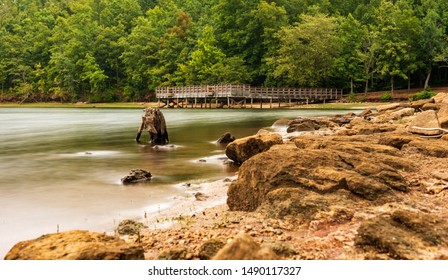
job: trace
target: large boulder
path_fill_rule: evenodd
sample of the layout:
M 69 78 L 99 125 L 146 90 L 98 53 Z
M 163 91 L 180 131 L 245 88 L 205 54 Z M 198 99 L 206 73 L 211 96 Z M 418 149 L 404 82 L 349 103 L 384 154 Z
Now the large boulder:
M 446 104 L 442 104 L 441 108 L 440 109 L 437 113 L 437 116 L 441 127 L 445 129 L 448 129 L 448 103 Z
M 8 253 L 5 258 L 7 260 L 144 260 L 144 252 L 143 247 L 129 244 L 118 237 L 105 235 L 106 234 L 84 231 L 76 230 L 60 233 L 44 235 L 36 239 L 17 243 Z
M 294 132 L 313 131 L 314 131 L 320 128 L 316 125 L 316 124 L 311 121 L 307 121 L 307 122 L 296 123 L 292 125 L 291 125 L 287 128 L 287 132 L 290 133 Z
M 427 110 L 429 111 L 424 111 L 417 114 L 416 114 L 415 118 L 409 125 L 408 131 L 412 133 L 424 135 L 429 136 L 436 135 L 440 134 L 438 128 L 441 128 L 440 125 L 438 117 L 436 112 L 432 110 Z
M 415 109 L 413 108 L 404 108 L 399 110 L 398 110 L 391 113 L 390 115 L 392 119 L 393 120 L 397 120 L 407 116 L 411 116 L 414 115 L 415 111 Z
M 440 92 L 434 97 L 433 98 L 436 104 L 437 103 L 448 103 L 448 93 L 444 92 Z
M 431 104 L 435 103 L 434 99 L 432 98 L 428 99 L 425 99 L 411 102 L 409 105 L 409 107 L 414 108 L 416 110 L 418 110 L 422 108 L 423 106 L 427 104 Z
M 401 119 L 405 117 L 414 115 L 415 111 L 415 109 L 413 108 L 409 108 L 405 107 L 405 108 L 400 107 L 394 110 L 383 111 L 375 116 L 372 120 L 377 123 L 382 123 L 394 121 Z
M 396 259 L 406 259 L 417 260 L 446 258 L 448 243 L 448 227 L 447 216 L 431 213 L 424 213 L 416 211 L 402 210 L 397 210 L 392 213 L 387 213 L 373 218 L 362 223 L 358 230 L 355 240 L 355 245 L 362 249 L 363 251 L 370 252 L 370 258 L 384 258 L 383 255 L 387 258 Z
M 366 109 L 357 116 L 362 117 L 363 117 L 363 118 L 368 116 L 372 114 L 373 113 L 371 109 L 368 108 Z
M 299 117 L 295 119 L 289 124 L 288 131 L 288 132 L 297 131 L 304 131 L 324 129 L 329 129 L 339 127 L 339 124 L 334 121 L 335 120 L 344 119 L 340 121 L 344 123 L 344 124 L 349 122 L 354 118 L 352 117 L 312 117 L 314 118 L 308 117 Z M 302 126 L 306 126 L 310 128 L 306 130 L 304 130 L 295 129 L 295 127 L 299 127 Z
M 282 137 L 278 134 L 267 134 L 265 135 L 259 135 L 251 136 L 235 140 L 227 146 L 225 152 L 228 158 L 239 164 L 244 162 L 255 155 L 268 150 L 274 145 L 283 143 Z
M 229 243 L 224 246 L 213 258 L 213 260 L 278 260 L 281 258 L 275 254 L 270 248 L 266 247 L 262 247 L 251 238 L 248 234 L 244 233 L 240 233 Z
M 390 110 L 393 110 L 398 108 L 402 105 L 399 103 L 394 103 L 390 104 L 382 105 L 376 107 L 377 112 L 382 112 Z
M 356 135 L 369 135 L 387 132 L 391 132 L 396 130 L 400 127 L 392 124 L 384 123 L 373 123 L 369 121 L 361 119 L 354 119 L 351 123 L 344 128 L 335 133 L 338 135 L 345 135 L 349 136 Z
M 423 138 L 417 135 L 408 133 L 406 134 L 388 134 L 382 135 L 378 142 L 379 144 L 386 145 L 399 149 L 406 153 L 415 154 L 420 154 L 426 156 L 441 158 L 445 158 L 448 157 L 448 142 L 440 139 L 432 138 Z
M 421 109 L 421 110 L 426 111 L 431 110 L 438 111 L 441 107 L 441 103 L 428 103 L 424 104 L 422 108 Z
M 438 139 L 431 139 L 417 138 L 402 147 L 402 151 L 410 153 L 414 153 L 421 154 L 427 156 L 439 158 L 448 158 L 448 142 Z
M 342 189 L 322 194 L 301 188 L 279 188 L 268 193 L 266 199 L 260 207 L 258 211 L 265 213 L 270 218 L 281 219 L 292 218 L 299 223 L 309 222 L 319 217 L 322 213 L 329 214 L 334 217 L 339 216 L 339 218 L 333 219 L 339 223 L 349 222 L 353 217 L 352 209 L 354 204 L 358 205 L 362 205 L 362 199 L 354 200 L 350 191 Z M 342 220 L 342 212 L 346 213 L 345 218 Z M 364 205 L 370 205 L 367 200 Z
M 344 190 L 360 198 L 371 201 L 393 197 L 393 190 L 407 191 L 407 184 L 401 175 L 397 172 L 397 168 L 406 169 L 412 168 L 411 162 L 399 157 L 397 149 L 387 146 L 364 142 L 342 143 L 338 141 L 322 141 L 318 139 L 296 139 L 296 144 L 276 145 L 266 152 L 260 154 L 248 160 L 240 167 L 238 179 L 229 186 L 227 204 L 231 210 L 254 211 L 266 200 L 269 193 L 280 188 L 299 188 L 322 195 L 333 193 Z

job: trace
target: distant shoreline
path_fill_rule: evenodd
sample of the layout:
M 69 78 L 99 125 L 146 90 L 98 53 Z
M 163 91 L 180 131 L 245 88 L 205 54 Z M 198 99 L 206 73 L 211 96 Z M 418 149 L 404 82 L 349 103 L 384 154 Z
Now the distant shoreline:
M 120 109 L 140 109 L 150 107 L 158 108 L 158 102 L 128 102 L 106 103 L 87 103 L 83 102 L 71 103 L 49 102 L 39 102 L 37 103 L 25 103 L 21 104 L 17 103 L 0 103 L 0 108 L 97 108 Z M 347 110 L 371 108 L 375 107 L 380 104 L 385 104 L 383 103 L 378 103 L 369 102 L 365 103 L 334 103 L 304 104 L 289 106 L 282 105 L 280 108 L 278 104 L 273 104 L 271 109 L 269 103 L 263 103 L 263 110 L 278 109 L 307 109 L 330 110 Z M 245 109 L 252 110 L 257 110 L 261 109 L 261 103 L 254 103 L 253 108 L 247 107 Z M 192 110 L 192 108 L 170 108 L 170 110 Z M 230 109 L 224 108 L 220 108 L 217 110 L 228 110 L 243 109 L 245 108 L 234 108 Z M 212 109 L 217 109 L 212 103 Z M 194 108 L 194 110 L 200 110 L 200 108 Z M 167 109 L 166 107 L 161 109 Z

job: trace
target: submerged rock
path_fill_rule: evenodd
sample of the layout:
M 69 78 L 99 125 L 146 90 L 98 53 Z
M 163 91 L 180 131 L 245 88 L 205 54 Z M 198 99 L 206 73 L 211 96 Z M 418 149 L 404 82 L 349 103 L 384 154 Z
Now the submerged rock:
M 198 192 L 194 194 L 196 201 L 204 201 L 208 199 L 210 197 L 204 194 L 205 193 Z
M 17 243 L 6 255 L 5 260 L 144 260 L 144 251 L 142 247 L 128 244 L 120 238 L 99 233 L 77 230 L 62 233 L 50 234 L 44 235 L 36 239 Z
M 152 176 L 150 172 L 142 169 L 133 169 L 130 174 L 122 178 L 121 179 L 122 183 L 126 185 L 129 184 L 139 183 L 143 182 L 147 182 L 151 180 Z
M 234 135 L 233 137 L 229 132 L 227 132 L 221 136 L 217 141 L 217 144 L 227 144 L 233 142 L 235 139 Z

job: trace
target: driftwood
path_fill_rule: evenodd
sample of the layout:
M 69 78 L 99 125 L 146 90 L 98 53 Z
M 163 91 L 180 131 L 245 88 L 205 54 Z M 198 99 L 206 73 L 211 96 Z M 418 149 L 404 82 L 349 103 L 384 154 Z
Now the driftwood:
M 443 135 L 448 133 L 448 130 L 440 128 L 426 128 L 414 126 L 411 126 L 409 129 L 411 133 L 424 135 L 424 136 L 429 138 L 432 137 L 439 137 Z
M 165 119 L 162 113 L 159 109 L 149 108 L 145 108 L 142 117 L 142 122 L 140 127 L 137 132 L 136 141 L 139 142 L 141 135 L 144 130 L 148 131 L 150 136 L 150 143 L 157 145 L 163 145 L 169 142 L 168 136 Z

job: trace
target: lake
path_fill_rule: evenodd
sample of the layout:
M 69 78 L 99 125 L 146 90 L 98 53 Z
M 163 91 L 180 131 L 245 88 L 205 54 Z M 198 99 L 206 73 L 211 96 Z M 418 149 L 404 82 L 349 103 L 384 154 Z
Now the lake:
M 36 238 L 43 234 L 78 229 L 106 232 L 113 231 L 120 220 L 158 214 L 183 199 L 191 199 L 192 193 L 184 185 L 192 182 L 206 187 L 207 183 L 235 175 L 236 169 L 222 163 L 221 159 L 225 156 L 223 148 L 214 143 L 223 133 L 229 132 L 238 138 L 254 134 L 261 128 L 271 126 L 274 121 L 280 118 L 293 118 L 299 116 L 321 116 L 349 112 L 325 110 L 243 110 L 170 109 L 162 110 L 166 120 L 170 141 L 175 147 L 166 149 L 156 149 L 147 143 L 149 135 L 142 133 L 142 144 L 134 141 L 141 119 L 142 109 L 63 109 L 25 108 L 0 108 L 0 258 L 18 241 Z M 120 179 L 137 167 L 152 172 L 153 178 L 149 183 L 132 186 L 122 186 Z

